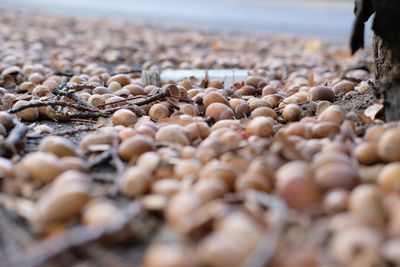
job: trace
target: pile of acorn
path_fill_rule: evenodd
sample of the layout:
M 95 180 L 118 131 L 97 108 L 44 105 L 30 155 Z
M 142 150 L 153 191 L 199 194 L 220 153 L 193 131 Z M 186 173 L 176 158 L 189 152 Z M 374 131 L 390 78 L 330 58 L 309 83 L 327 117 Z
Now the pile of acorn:
M 127 203 L 137 201 L 146 212 L 162 217 L 162 232 L 150 245 L 143 256 L 143 267 L 184 266 L 250 266 L 257 257 L 256 251 L 265 249 L 266 265 L 275 267 L 306 266 L 400 266 L 400 217 L 397 210 L 400 205 L 400 127 L 397 122 L 386 123 L 373 118 L 362 135 L 357 129 L 358 125 L 335 100 L 342 98 L 367 94 L 371 91 L 368 72 L 361 69 L 344 72 L 339 63 L 350 65 L 354 61 L 327 45 L 309 52 L 304 40 L 279 39 L 275 41 L 221 34 L 222 42 L 213 35 L 206 37 L 195 31 L 166 30 L 165 40 L 157 36 L 161 30 L 139 25 L 135 31 L 130 26 L 101 22 L 76 22 L 78 26 L 66 23 L 67 19 L 50 17 L 48 22 L 33 16 L 32 32 L 39 25 L 44 25 L 44 30 L 33 40 L 18 39 L 27 19 L 5 27 L 17 30 L 0 51 L 3 56 L 0 62 L 1 81 L 0 146 L 5 143 L 15 123 L 25 123 L 28 129 L 27 139 L 34 128 L 50 134 L 41 139 L 36 152 L 14 151 L 13 157 L 0 157 L 1 195 L 20 200 L 20 205 L 13 206 L 17 214 L 26 219 L 32 233 L 44 238 L 61 233 L 76 225 L 93 228 L 111 225 L 125 216 L 124 209 Z M 158 85 L 146 85 L 131 67 L 136 60 L 147 70 L 213 67 L 218 68 L 232 67 L 252 69 L 247 79 L 228 88 L 219 80 L 200 81 L 190 78 L 179 81 L 164 81 Z M 72 117 L 81 112 L 78 107 L 101 114 L 102 119 L 90 118 L 85 121 L 99 126 L 78 140 L 58 135 L 46 125 L 47 120 L 79 123 Z M 101 183 L 94 179 L 93 159 L 108 153 L 115 168 L 112 179 Z M 64 38 L 48 26 L 51 21 L 67 32 Z M 270 200 L 268 209 L 252 198 L 253 194 Z M 111 246 L 127 238 L 125 233 L 115 233 Z M 73 94 L 60 96 L 54 93 L 61 88 L 73 88 Z M 277 220 L 274 201 L 281 204 L 278 209 L 284 216 Z M 67 103 L 62 105 L 37 105 L 48 101 Z M 53 47 L 50 57 L 44 49 L 45 43 Z M 297 45 L 298 49 L 282 49 Z M 127 37 L 130 48 L 121 36 Z M 86 29 L 84 35 L 77 29 Z

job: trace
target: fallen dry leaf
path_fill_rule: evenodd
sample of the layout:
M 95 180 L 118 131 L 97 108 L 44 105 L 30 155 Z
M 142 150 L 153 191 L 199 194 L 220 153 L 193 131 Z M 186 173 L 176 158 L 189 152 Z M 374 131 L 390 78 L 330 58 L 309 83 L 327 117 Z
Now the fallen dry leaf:
M 383 106 L 382 104 L 377 103 L 368 107 L 364 112 L 365 115 L 372 120 L 374 120 L 377 114 L 382 110 Z

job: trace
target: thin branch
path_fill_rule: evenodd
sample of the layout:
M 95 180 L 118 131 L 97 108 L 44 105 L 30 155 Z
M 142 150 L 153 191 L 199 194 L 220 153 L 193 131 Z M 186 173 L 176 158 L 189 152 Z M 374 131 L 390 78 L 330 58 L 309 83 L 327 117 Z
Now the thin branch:
M 111 113 L 97 112 L 90 113 L 80 112 L 73 112 L 69 114 L 70 116 L 70 118 L 90 119 L 98 119 L 100 117 L 107 117 L 111 115 Z
M 122 258 L 110 252 L 106 249 L 105 250 L 102 246 L 95 244 L 90 244 L 90 245 L 80 248 L 80 251 L 89 256 L 94 263 L 99 267 L 108 267 L 112 266 L 125 267 L 131 266 L 132 265 Z
M 135 105 L 140 106 L 149 104 L 156 101 L 164 99 L 166 97 L 167 97 L 171 96 L 168 87 L 161 92 L 147 98 L 143 100 L 136 102 L 132 103 Z
M 110 149 L 111 153 L 112 162 L 116 170 L 116 178 L 114 181 L 114 183 L 110 189 L 109 192 L 110 195 L 116 195 L 118 192 L 119 183 L 121 179 L 122 175 L 122 174 L 125 170 L 125 168 L 124 164 L 118 154 L 118 149 L 119 141 L 116 137 L 113 141 L 113 146 L 111 150 Z
M 90 169 L 91 169 L 104 162 L 109 161 L 112 156 L 112 150 L 107 150 L 99 154 L 92 160 L 88 163 Z
M 20 143 L 24 138 L 28 132 L 28 128 L 23 124 L 19 122 L 16 122 L 15 125 L 8 136 L 5 141 L 0 144 L 0 156 L 3 157 L 10 158 L 18 153 L 17 148 Z
M 43 102 L 35 101 L 22 106 L 21 106 L 7 110 L 11 114 L 20 112 L 26 109 L 30 108 L 48 106 L 54 107 L 56 106 L 65 107 L 69 107 L 73 108 L 77 110 L 92 112 L 97 112 L 98 110 L 99 109 L 94 109 L 90 107 L 84 106 L 77 104 L 68 102 L 56 101 L 49 101 Z
M 96 88 L 92 85 L 83 84 L 79 84 L 69 85 L 68 84 L 64 87 L 66 90 L 56 88 L 53 90 L 53 94 L 56 95 L 61 96 L 65 96 L 71 99 L 84 106 L 92 109 L 98 111 L 98 108 L 90 104 L 83 99 L 72 90 L 81 88 L 84 89 L 89 87 L 89 88 L 93 89 Z

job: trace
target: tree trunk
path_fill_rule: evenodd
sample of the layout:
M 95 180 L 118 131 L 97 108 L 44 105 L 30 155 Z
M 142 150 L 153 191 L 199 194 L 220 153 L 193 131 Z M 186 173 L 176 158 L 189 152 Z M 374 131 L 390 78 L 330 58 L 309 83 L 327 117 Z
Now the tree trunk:
M 380 93 L 384 100 L 385 108 L 385 120 L 390 121 L 400 120 L 400 62 L 393 54 L 392 49 L 389 49 L 386 43 L 385 44 L 379 36 L 375 35 L 374 38 L 374 43 L 373 47 L 374 51 L 374 71 L 376 82 L 377 87 Z

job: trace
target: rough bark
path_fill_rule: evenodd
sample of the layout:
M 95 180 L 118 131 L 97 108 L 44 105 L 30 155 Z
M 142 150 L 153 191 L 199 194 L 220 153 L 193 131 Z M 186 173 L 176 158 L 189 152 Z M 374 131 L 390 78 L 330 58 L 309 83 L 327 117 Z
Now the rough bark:
M 393 53 L 393 49 L 389 48 L 387 43 L 383 42 L 379 36 L 375 35 L 374 38 L 374 71 L 376 82 L 377 87 L 379 91 L 385 102 L 385 120 L 390 121 L 400 120 L 400 62 L 397 57 Z

